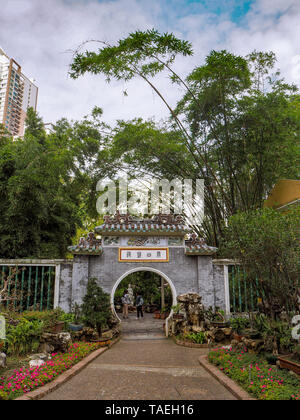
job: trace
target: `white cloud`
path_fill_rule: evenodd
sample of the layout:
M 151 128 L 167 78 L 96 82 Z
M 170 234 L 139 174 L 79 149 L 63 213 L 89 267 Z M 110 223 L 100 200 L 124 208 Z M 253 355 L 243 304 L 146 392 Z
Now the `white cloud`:
M 162 103 L 142 81 L 136 79 L 128 85 L 129 98 L 122 97 L 123 83 L 114 82 L 107 86 L 102 76 L 86 76 L 72 81 L 68 76 L 68 66 L 71 60 L 71 54 L 67 51 L 75 48 L 83 41 L 90 39 L 99 39 L 113 42 L 137 29 L 143 30 L 155 27 L 162 31 L 173 31 L 176 35 L 192 41 L 195 53 L 193 58 L 179 58 L 175 68 L 184 75 L 194 66 L 203 64 L 203 60 L 210 50 L 224 48 L 240 54 L 247 54 L 253 50 L 272 50 L 278 55 L 278 64 L 289 81 L 300 85 L 300 65 L 299 52 L 300 26 L 300 2 L 296 0 L 256 0 L 248 14 L 238 25 L 230 20 L 229 14 L 215 15 L 209 10 L 202 12 L 195 1 L 193 8 L 184 7 L 184 0 L 173 0 L 173 7 L 166 8 L 166 0 L 104 0 L 100 1 L 94 0 L 0 0 L 0 45 L 22 65 L 24 73 L 35 78 L 40 90 L 38 110 L 46 122 L 55 121 L 62 117 L 77 119 L 90 112 L 94 105 L 103 107 L 105 120 L 112 123 L 116 119 L 128 119 L 140 116 L 146 118 L 155 115 L 158 120 L 168 114 Z M 168 89 L 164 75 L 158 81 L 159 86 L 174 104 L 179 96 L 174 88 Z

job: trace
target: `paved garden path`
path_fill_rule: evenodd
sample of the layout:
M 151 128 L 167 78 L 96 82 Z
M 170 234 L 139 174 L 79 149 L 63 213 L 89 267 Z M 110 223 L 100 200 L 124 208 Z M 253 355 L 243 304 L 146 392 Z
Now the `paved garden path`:
M 167 400 L 235 399 L 231 393 L 227 390 L 199 365 L 198 359 L 206 350 L 181 347 L 174 344 L 173 340 L 164 338 L 161 320 L 154 320 L 152 316 L 147 316 L 142 320 L 136 320 L 132 313 L 129 320 L 123 323 L 123 335 L 121 340 L 101 356 L 95 360 L 76 376 L 52 393 L 46 396 L 44 400 Z

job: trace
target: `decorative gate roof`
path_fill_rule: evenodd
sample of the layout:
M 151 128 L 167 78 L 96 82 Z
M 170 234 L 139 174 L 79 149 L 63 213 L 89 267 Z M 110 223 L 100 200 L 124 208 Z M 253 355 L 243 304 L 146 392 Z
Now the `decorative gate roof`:
M 78 244 L 73 246 L 69 246 L 68 249 L 72 254 L 77 255 L 75 254 L 82 255 L 99 255 L 103 254 L 102 241 L 98 239 L 97 240 L 94 233 L 90 232 L 87 237 L 88 238 L 81 237 Z
M 159 214 L 150 219 L 137 219 L 127 214 L 125 215 L 118 213 L 114 216 L 104 216 L 104 223 L 100 226 L 95 228 L 95 233 L 100 235 L 113 236 L 162 236 L 167 237 L 174 236 L 185 237 L 188 233 L 191 237 L 186 241 L 183 250 L 187 256 L 195 256 L 202 255 L 206 256 L 215 254 L 218 249 L 207 245 L 204 239 L 200 238 L 194 233 L 184 223 L 183 216 L 170 214 L 169 215 Z M 102 239 L 97 239 L 94 233 L 90 232 L 86 238 L 81 237 L 77 245 L 68 247 L 68 250 L 75 255 L 101 255 L 103 252 L 102 243 Z
M 148 219 L 139 219 L 129 215 L 117 213 L 115 216 L 104 216 L 104 223 L 100 226 L 95 228 L 95 232 L 98 234 L 115 235 L 124 235 L 128 236 L 137 234 L 142 235 L 150 235 L 154 234 L 160 236 L 171 236 L 169 235 L 184 236 L 192 231 L 185 225 L 182 215 L 168 214 L 160 214 Z
M 186 241 L 185 242 L 185 254 L 188 255 L 212 255 L 216 253 L 217 252 L 217 248 L 210 246 L 208 246 L 203 238 L 198 238 L 196 234 L 192 234 L 190 239 Z

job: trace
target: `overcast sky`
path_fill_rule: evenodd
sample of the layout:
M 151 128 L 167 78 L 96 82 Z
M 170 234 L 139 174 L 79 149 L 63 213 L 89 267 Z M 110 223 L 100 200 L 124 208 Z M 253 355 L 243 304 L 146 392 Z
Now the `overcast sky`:
M 194 57 L 181 59 L 176 64 L 176 69 L 185 76 L 195 65 L 202 65 L 205 57 L 212 50 L 227 49 L 235 53 L 246 55 L 254 49 L 268 51 L 272 50 L 277 54 L 278 66 L 287 80 L 300 86 L 300 0 L 164 0 L 0 0 L 0 46 L 21 65 L 25 74 L 35 79 L 39 89 L 38 110 L 45 122 L 54 122 L 63 117 L 71 119 L 79 119 L 90 112 L 95 105 L 103 108 L 105 121 L 113 124 L 116 119 L 129 119 L 137 117 L 162 119 L 168 114 L 161 102 L 142 81 L 136 80 L 127 87 L 129 97 L 123 97 L 124 84 L 115 82 L 107 85 L 102 76 L 87 76 L 72 81 L 68 76 L 68 67 L 72 58 L 71 52 L 82 42 L 91 38 L 113 42 L 133 31 L 155 28 L 162 32 L 173 32 L 177 36 L 192 42 L 194 50 Z M 173 88 L 168 90 L 165 78 L 159 78 L 158 83 L 173 105 L 181 94 Z

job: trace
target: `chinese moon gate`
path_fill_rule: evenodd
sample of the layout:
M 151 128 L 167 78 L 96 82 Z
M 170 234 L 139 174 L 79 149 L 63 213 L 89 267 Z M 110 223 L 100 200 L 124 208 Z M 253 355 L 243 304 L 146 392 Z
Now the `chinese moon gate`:
M 205 307 L 218 307 L 228 312 L 228 282 L 226 278 L 224 266 L 214 264 L 213 257 L 217 249 L 206 244 L 203 240 L 196 237 L 184 223 L 181 215 L 158 215 L 148 219 L 140 219 L 127 215 L 118 214 L 112 217 L 105 216 L 104 223 L 89 234 L 87 238 L 81 238 L 77 245 L 69 247 L 69 251 L 75 256 L 73 262 L 62 264 L 61 268 L 58 306 L 69 312 L 74 303 L 81 304 L 86 291 L 88 278 L 96 278 L 104 291 L 110 294 L 112 304 L 117 286 L 129 274 L 139 271 L 151 271 L 157 273 L 168 282 L 172 290 L 174 302 L 175 304 L 177 295 L 188 293 L 196 293 L 202 296 L 202 301 Z M 191 238 L 186 240 L 187 235 Z

